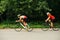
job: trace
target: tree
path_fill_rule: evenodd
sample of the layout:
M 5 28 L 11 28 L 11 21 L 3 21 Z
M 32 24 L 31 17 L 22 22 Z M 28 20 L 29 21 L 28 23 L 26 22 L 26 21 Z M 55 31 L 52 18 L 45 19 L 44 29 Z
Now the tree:
M 47 0 L 1 0 L 0 3 L 0 13 L 3 13 L 6 17 L 6 19 L 10 20 L 14 20 L 17 14 L 22 14 L 26 15 L 30 18 L 38 19 L 39 18 L 43 17 L 45 12 L 50 11 L 52 10 L 50 9 L 47 2 L 45 1 Z
M 55 14 L 56 20 L 58 20 L 59 22 L 60 18 L 60 0 L 47 0 L 49 7 L 53 10 L 51 11 L 54 16 Z

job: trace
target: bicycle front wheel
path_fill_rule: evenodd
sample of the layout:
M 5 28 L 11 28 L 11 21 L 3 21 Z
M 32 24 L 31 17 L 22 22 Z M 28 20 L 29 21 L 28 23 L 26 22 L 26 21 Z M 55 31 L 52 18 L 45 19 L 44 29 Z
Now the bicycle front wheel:
M 19 32 L 23 29 L 20 27 L 20 24 L 16 24 L 15 29 L 15 31 Z
M 20 32 L 22 29 L 23 28 L 15 28 L 15 31 Z
M 46 31 L 50 30 L 48 29 L 50 28 L 41 28 L 41 30 Z

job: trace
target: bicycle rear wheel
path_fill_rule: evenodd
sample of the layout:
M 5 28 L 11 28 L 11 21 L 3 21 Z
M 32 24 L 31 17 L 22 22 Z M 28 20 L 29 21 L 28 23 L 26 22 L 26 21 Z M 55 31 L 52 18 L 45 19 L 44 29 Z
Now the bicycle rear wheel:
M 26 27 L 28 28 L 26 29 L 29 33 L 30 32 L 34 29 L 32 28 L 27 24 Z
M 55 31 L 59 31 L 59 28 L 52 28 L 54 32 Z
M 25 27 L 21 22 L 20 24 L 26 31 L 30 32 L 34 29 L 32 28 L 27 24 Z
M 59 31 L 59 29 L 60 25 L 56 24 L 55 23 L 53 29 L 52 27 L 53 31 Z
M 34 28 L 28 28 L 28 32 L 31 32 L 33 29 Z

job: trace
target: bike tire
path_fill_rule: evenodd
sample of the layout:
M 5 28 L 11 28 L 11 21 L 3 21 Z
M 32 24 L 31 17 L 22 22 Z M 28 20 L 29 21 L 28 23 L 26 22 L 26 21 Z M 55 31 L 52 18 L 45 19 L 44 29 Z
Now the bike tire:
M 15 28 L 16 26 L 15 31 L 19 32 L 23 29 L 19 26 L 21 25 L 17 23 L 15 26 Z
M 15 31 L 20 32 L 22 29 L 23 28 L 15 28 Z
M 42 27 L 43 26 L 45 26 L 41 28 L 41 30 L 46 31 L 50 30 L 49 29 L 49 24 L 47 23 L 43 23 Z
M 59 31 L 59 28 L 52 28 L 54 32 L 55 31 Z
M 48 29 L 50 28 L 41 28 L 41 30 L 46 31 L 50 30 Z
M 27 24 L 26 26 L 27 28 L 25 29 L 29 32 L 30 32 L 34 29 L 32 28 Z
M 32 28 L 30 28 L 29 27 L 28 32 L 30 32 L 34 29 Z

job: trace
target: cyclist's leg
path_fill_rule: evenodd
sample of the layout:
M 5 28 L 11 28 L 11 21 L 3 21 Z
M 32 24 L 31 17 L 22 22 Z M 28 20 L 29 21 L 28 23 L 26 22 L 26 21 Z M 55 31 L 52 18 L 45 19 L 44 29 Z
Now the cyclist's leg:
M 51 22 L 51 28 L 55 27 L 53 26 L 53 22 Z
M 23 23 L 25 27 L 27 25 L 28 24 L 24 21 Z
M 23 21 L 24 26 L 28 25 L 27 24 L 26 20 L 27 22 L 27 18 L 24 18 Z
M 23 19 L 20 19 L 20 22 L 23 23 Z
M 53 25 L 53 21 L 51 20 L 49 20 L 50 24 L 50 28 L 51 28 L 55 27 Z

